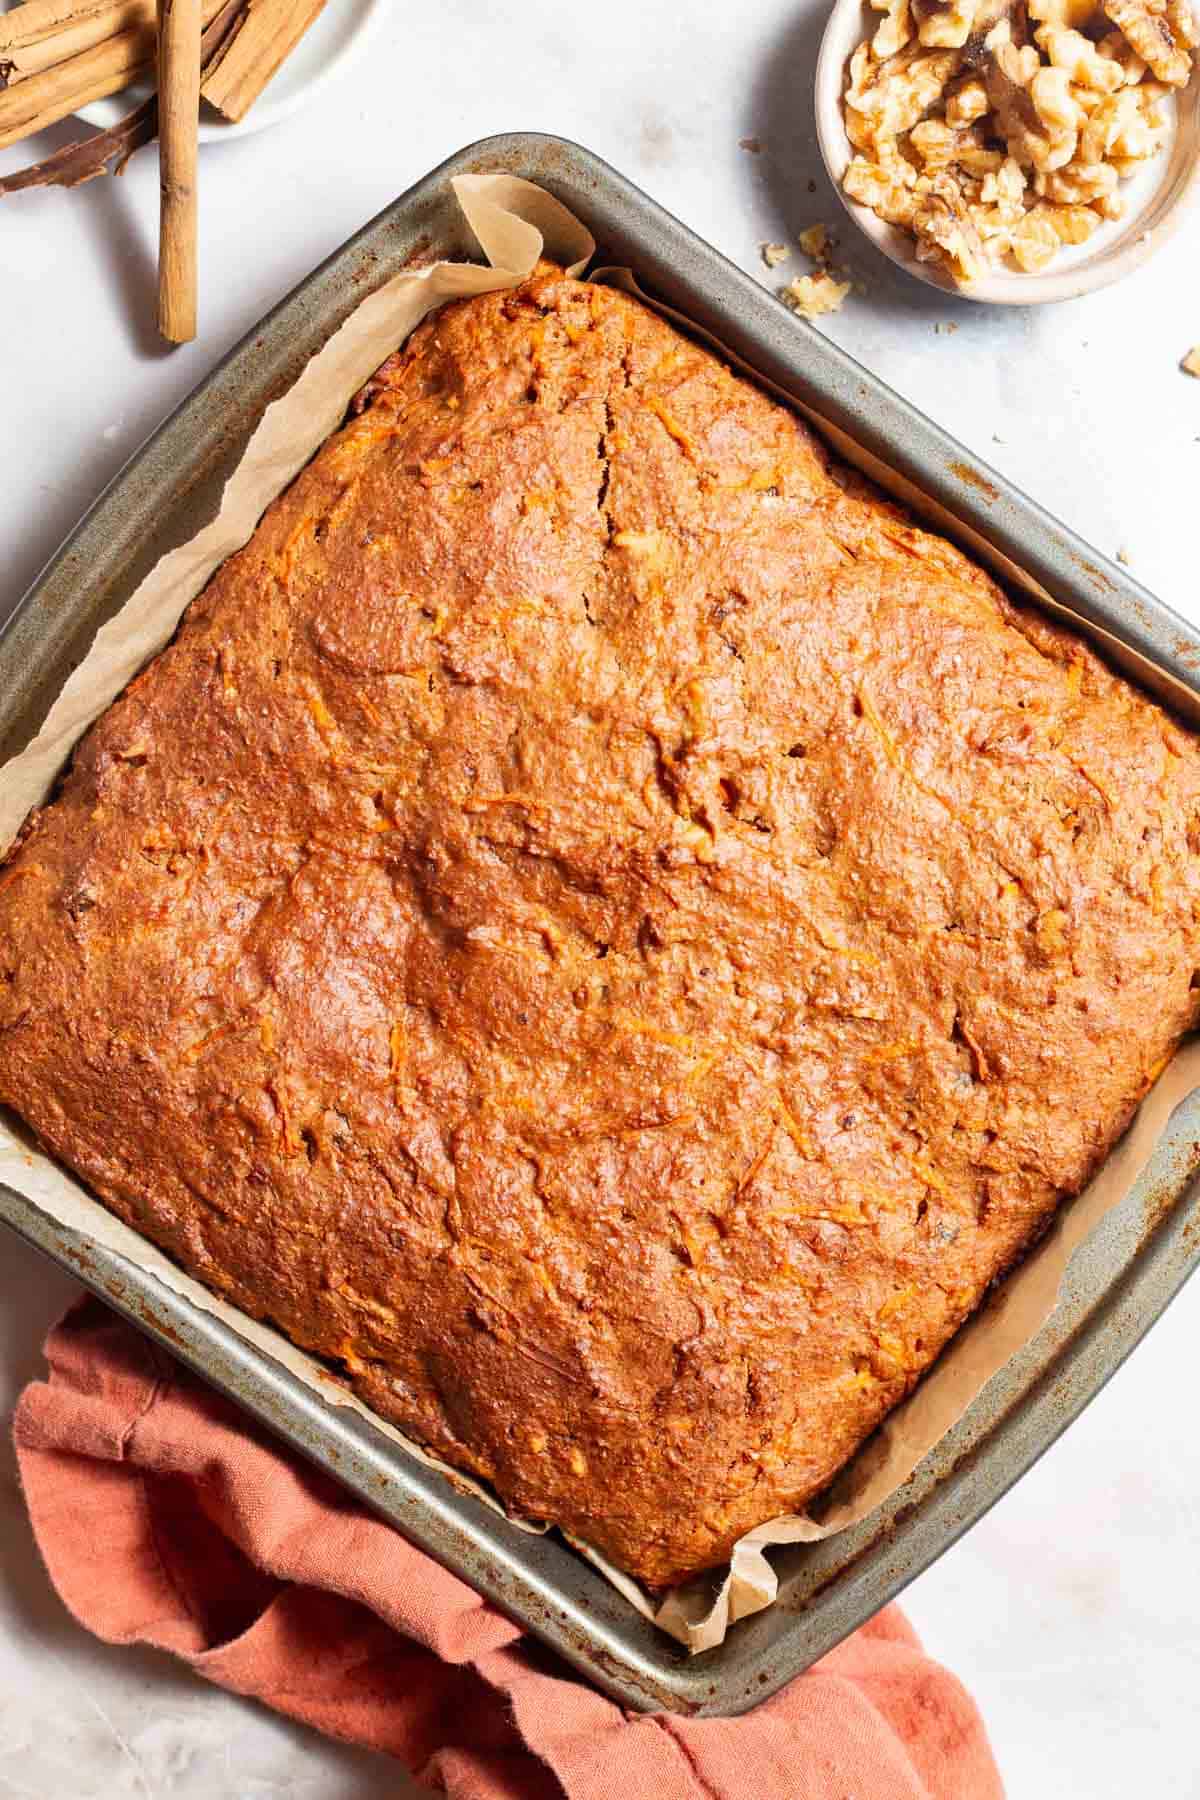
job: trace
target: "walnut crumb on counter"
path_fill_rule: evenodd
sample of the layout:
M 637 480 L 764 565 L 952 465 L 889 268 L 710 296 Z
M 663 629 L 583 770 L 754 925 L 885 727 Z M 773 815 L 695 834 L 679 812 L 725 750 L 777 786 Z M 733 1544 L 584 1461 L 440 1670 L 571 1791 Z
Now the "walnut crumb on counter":
M 780 298 L 801 317 L 811 320 L 838 310 L 855 284 L 850 279 L 848 270 L 833 262 L 834 240 L 824 222 L 815 222 L 799 233 L 797 240 L 800 249 L 816 266 L 815 273 L 801 276 L 779 290 Z
M 788 259 L 791 253 L 787 245 L 780 243 L 766 242 L 759 247 L 764 262 L 768 268 L 774 268 Z
M 815 276 L 807 275 L 796 279 L 781 290 L 781 297 L 790 308 L 800 316 L 810 320 L 839 310 L 851 288 L 850 282 L 839 282 L 822 271 Z
M 1200 378 L 1200 344 L 1197 344 L 1183 356 L 1180 366 L 1182 371 L 1195 378 Z

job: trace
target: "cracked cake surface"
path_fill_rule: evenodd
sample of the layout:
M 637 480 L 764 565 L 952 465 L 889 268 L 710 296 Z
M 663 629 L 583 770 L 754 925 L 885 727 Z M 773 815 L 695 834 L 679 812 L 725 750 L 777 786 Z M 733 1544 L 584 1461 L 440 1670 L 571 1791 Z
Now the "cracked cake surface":
M 176 638 L 87 734 L 54 801 L 32 817 L 0 876 L 0 1096 L 112 1209 L 231 1300 L 342 1367 L 364 1400 L 526 1514 L 558 1523 L 655 1587 L 720 1562 L 743 1531 L 817 1494 L 1107 1150 L 1196 1012 L 1200 760 L 1195 739 L 1071 635 L 1010 603 L 983 571 L 836 464 L 798 418 L 629 297 L 542 268 L 522 288 L 447 306 L 370 381 L 349 418 L 188 610 Z

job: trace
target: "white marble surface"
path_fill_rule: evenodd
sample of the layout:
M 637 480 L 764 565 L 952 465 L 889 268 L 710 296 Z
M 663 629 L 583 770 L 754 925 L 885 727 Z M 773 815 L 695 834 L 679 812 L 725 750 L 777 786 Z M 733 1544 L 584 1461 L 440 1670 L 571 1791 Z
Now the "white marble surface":
M 839 216 L 820 170 L 811 131 L 809 83 L 822 12 L 821 0 L 699 0 L 685 12 L 663 0 L 611 0 L 602 8 L 447 0 L 437 7 L 394 7 L 368 65 L 320 108 L 257 138 L 203 152 L 202 339 L 169 356 L 157 348 L 152 323 L 157 174 L 153 153 L 141 153 L 121 182 L 0 202 L 0 449 L 6 481 L 0 520 L 0 610 L 13 602 L 81 512 L 149 430 L 261 313 L 354 228 L 458 145 L 517 126 L 563 133 L 595 148 L 748 269 L 760 270 L 757 244 Z M 982 1702 L 1014 1800 L 1122 1800 L 1135 1791 L 1157 1800 L 1200 1797 L 1196 1694 L 1200 1691 L 1199 1450 L 1191 1425 L 1192 1349 L 1200 1292 L 1187 1293 L 1088 1414 L 996 1510 L 911 1589 L 906 1604 L 932 1648 L 962 1673 Z M 865 292 L 827 323 L 829 334 L 1106 551 L 1125 550 L 1138 576 L 1181 611 L 1200 617 L 1194 544 L 1200 479 L 1200 386 L 1177 373 L 1178 357 L 1199 338 L 1200 218 L 1125 286 L 1057 308 L 1004 312 L 934 295 L 843 237 Z M 409 1792 L 391 1763 L 337 1747 L 194 1681 L 166 1658 L 96 1646 L 64 1615 L 37 1565 L 5 1453 L 0 1501 L 0 1795 L 38 1796 L 371 1797 Z M 38 1365 L 38 1341 L 70 1290 L 64 1280 L 7 1237 L 0 1245 L 0 1408 Z M 738 148 L 743 137 L 762 139 L 760 156 Z M 0 151 L 0 170 L 23 159 Z

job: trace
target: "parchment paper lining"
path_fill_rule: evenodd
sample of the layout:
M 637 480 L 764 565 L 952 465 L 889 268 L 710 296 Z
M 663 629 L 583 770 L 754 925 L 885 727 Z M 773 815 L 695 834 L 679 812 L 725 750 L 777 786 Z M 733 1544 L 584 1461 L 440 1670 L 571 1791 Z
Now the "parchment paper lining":
M 454 191 L 491 266 L 443 263 L 394 278 L 362 303 L 310 363 L 291 390 L 267 410 L 228 486 L 217 517 L 190 542 L 162 559 L 122 610 L 99 631 L 88 655 L 68 680 L 32 744 L 0 770 L 0 847 L 8 847 L 31 808 L 45 801 L 80 736 L 173 634 L 183 611 L 225 559 L 248 541 L 262 513 L 341 422 L 352 395 L 427 313 L 449 299 L 510 287 L 523 280 L 543 253 L 578 274 L 594 254 L 594 242 L 579 221 L 546 192 L 511 175 L 457 177 Z M 694 1653 L 719 1645 L 731 1623 L 773 1603 L 777 1579 L 763 1552 L 768 1546 L 814 1541 L 859 1522 L 897 1489 L 1008 1359 L 1035 1336 L 1053 1309 L 1068 1260 L 1107 1212 L 1124 1198 L 1145 1166 L 1173 1109 L 1200 1084 L 1199 1042 L 1180 1052 L 1144 1103 L 1131 1129 L 1091 1186 L 1059 1215 L 1047 1238 L 964 1329 L 910 1398 L 893 1412 L 852 1463 L 839 1489 L 845 1495 L 819 1525 L 805 1516 L 786 1516 L 757 1527 L 740 1541 L 714 1599 L 711 1579 L 688 1584 L 657 1602 L 585 1544 L 575 1544 L 638 1610 Z M 114 1250 L 194 1304 L 216 1315 L 318 1393 L 326 1403 L 350 1407 L 414 1455 L 501 1512 L 496 1496 L 423 1451 L 345 1390 L 323 1367 L 269 1326 L 251 1319 L 193 1280 L 108 1211 L 37 1147 L 18 1123 L 0 1113 L 0 1180 L 62 1224 Z M 915 492 L 808 408 L 800 407 L 840 451 L 902 499 L 913 501 Z M 980 539 L 977 546 L 1009 581 L 1046 603 L 1043 591 Z M 628 271 L 604 271 L 602 277 L 637 291 Z M 545 1529 L 514 1518 L 523 1530 Z

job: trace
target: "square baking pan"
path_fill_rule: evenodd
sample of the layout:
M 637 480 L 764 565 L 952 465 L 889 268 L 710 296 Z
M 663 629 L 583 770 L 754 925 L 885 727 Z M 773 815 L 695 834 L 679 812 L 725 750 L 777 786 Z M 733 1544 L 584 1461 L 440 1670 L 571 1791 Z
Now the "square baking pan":
M 1033 1463 L 1106 1381 L 1200 1261 L 1200 1219 L 1192 1189 L 1200 1158 L 1200 1092 L 1177 1110 L 1143 1178 L 1073 1257 L 1057 1309 L 1039 1335 L 998 1374 L 902 1488 L 864 1522 L 822 1543 L 773 1552 L 781 1587 L 777 1605 L 735 1626 L 723 1646 L 692 1658 L 646 1620 L 554 1533 L 535 1538 L 518 1530 L 348 1410 L 321 1399 L 234 1330 L 82 1234 L 63 1229 L 21 1196 L 0 1188 L 0 1219 L 64 1267 L 554 1649 L 627 1708 L 730 1715 L 749 1709 L 810 1665 L 926 1568 Z M 1112 656 L 1194 722 L 1200 722 L 1200 637 L 1117 567 L 1103 559 L 597 158 L 562 139 L 512 133 L 466 148 L 418 183 L 343 247 L 251 332 L 126 466 L 12 614 L 0 639 L 0 753 L 6 758 L 26 743 L 100 624 L 121 606 L 157 559 L 206 524 L 263 408 L 293 381 L 309 358 L 367 293 L 406 265 L 478 255 L 448 186 L 453 174 L 501 169 L 528 177 L 560 197 L 596 234 L 602 261 L 630 265 L 647 290 L 714 335 L 774 389 L 817 413 L 970 533 L 981 535 L 1069 609 Z

